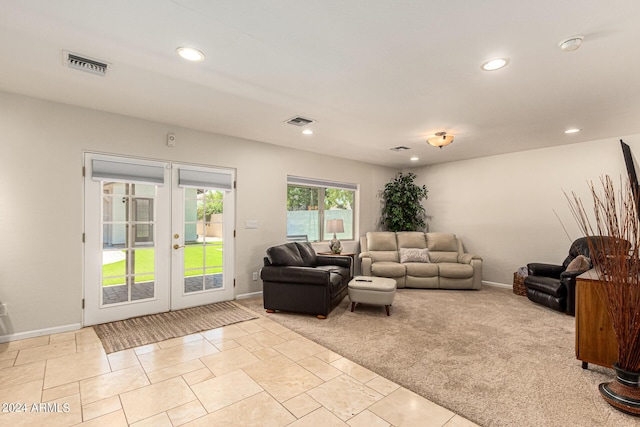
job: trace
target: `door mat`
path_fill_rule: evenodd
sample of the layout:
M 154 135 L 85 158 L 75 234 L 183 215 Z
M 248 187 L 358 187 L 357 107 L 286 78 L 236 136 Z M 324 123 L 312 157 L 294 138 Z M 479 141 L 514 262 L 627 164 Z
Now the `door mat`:
M 92 326 L 100 339 L 107 354 L 131 348 L 162 341 L 171 338 L 179 337 L 232 324 L 257 318 L 254 314 L 240 307 L 233 302 L 228 301 L 174 311 L 139 317 Z

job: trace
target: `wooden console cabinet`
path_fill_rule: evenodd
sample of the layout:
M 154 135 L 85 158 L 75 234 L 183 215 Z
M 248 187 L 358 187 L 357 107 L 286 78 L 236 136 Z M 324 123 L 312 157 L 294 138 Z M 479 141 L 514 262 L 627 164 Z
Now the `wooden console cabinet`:
M 575 330 L 576 336 L 576 358 L 582 361 L 582 367 L 586 369 L 590 362 L 601 366 L 610 367 L 618 358 L 617 342 L 605 304 L 598 290 L 604 284 L 597 279 L 596 271 L 591 270 L 578 277 L 576 281 L 576 303 L 575 316 L 576 326 Z

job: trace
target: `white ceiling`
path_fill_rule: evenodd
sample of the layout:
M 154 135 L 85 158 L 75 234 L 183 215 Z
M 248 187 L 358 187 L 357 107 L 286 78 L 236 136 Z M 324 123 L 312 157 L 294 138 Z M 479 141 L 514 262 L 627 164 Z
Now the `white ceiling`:
M 0 90 L 217 133 L 395 167 L 409 167 L 640 133 L 640 17 L 640 0 L 543 0 L 531 1 L 495 0 L 321 0 L 108 0 L 0 0 Z M 62 49 L 111 63 L 106 78 L 71 69 L 62 64 Z M 194 46 L 207 54 L 204 63 L 187 63 L 174 53 L 178 46 Z M 455 135 L 455 143 L 441 150 L 425 144 L 425 139 L 441 129 Z M 314 119 L 313 136 L 302 136 L 300 128 L 283 123 L 297 114 Z M 510 66 L 492 73 L 479 69 L 486 59 L 509 56 Z M 583 47 L 573 52 L 561 52 L 557 43 L 576 34 L 584 36 Z M 412 148 L 400 153 L 388 150 L 398 144 Z M 562 132 L 572 126 L 584 131 L 568 136 Z M 409 162 L 411 154 L 420 157 L 418 162 Z

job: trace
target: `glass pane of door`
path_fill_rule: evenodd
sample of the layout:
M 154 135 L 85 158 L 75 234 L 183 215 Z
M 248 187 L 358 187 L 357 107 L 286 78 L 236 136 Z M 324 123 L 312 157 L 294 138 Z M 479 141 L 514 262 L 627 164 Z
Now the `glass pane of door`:
M 183 290 L 185 294 L 210 290 L 223 287 L 223 217 L 224 195 L 223 191 L 200 188 L 184 188 L 184 229 Z
M 101 306 L 155 298 L 155 240 L 154 236 L 156 217 L 155 211 L 156 185 L 102 181 L 102 279 Z

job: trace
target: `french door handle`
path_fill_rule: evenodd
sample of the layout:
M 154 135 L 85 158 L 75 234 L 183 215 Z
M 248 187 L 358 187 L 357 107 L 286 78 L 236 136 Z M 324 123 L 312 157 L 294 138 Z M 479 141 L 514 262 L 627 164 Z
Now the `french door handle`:
M 179 248 L 183 248 L 184 246 L 185 245 L 180 246 L 182 245 L 174 244 L 173 247 L 173 249 L 178 250 Z

